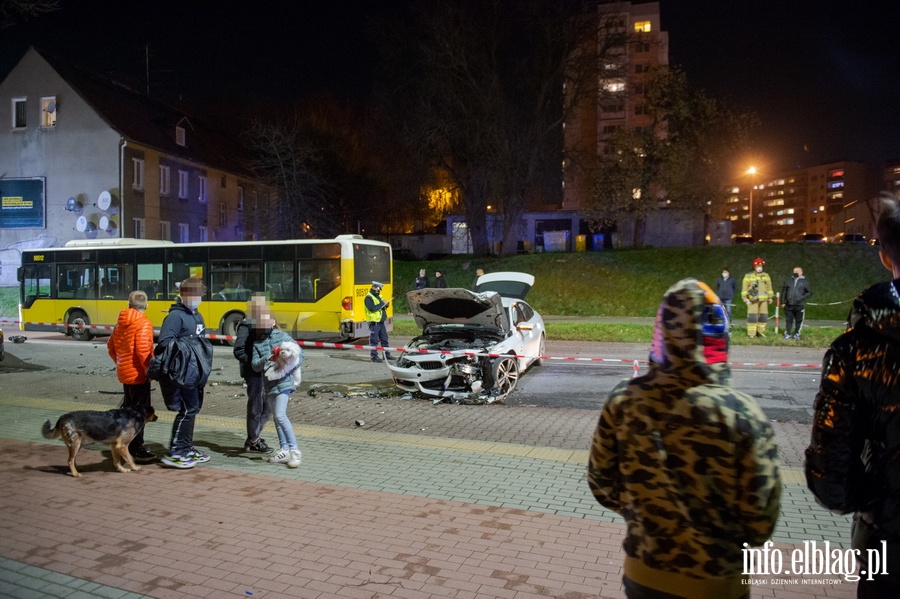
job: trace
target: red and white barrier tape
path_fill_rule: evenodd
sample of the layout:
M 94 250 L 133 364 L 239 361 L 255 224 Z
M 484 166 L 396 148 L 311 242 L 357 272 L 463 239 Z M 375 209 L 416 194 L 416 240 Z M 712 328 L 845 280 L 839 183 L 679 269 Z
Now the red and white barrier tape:
M 466 350 L 412 350 L 400 347 L 389 347 L 358 344 L 335 343 L 297 340 L 298 345 L 309 348 L 392 352 L 412 354 L 462 355 L 473 357 L 509 357 L 548 360 L 602 363 L 624 363 L 633 362 L 634 370 L 633 376 L 637 376 L 640 362 L 646 364 L 648 360 L 639 360 L 592 357 L 580 357 L 530 356 L 481 352 Z M 738 362 L 731 362 L 731 366 L 758 367 L 811 368 L 821 368 L 821 364 L 807 363 Z M 23 324 L 64 329 L 69 328 L 81 330 L 86 329 L 111 332 L 115 326 L 63 324 L 48 322 L 27 322 Z M 207 334 L 203 336 L 212 340 L 233 341 L 236 337 L 227 335 L 213 334 Z M 20 324 L 19 320 L 0 319 L 0 324 Z

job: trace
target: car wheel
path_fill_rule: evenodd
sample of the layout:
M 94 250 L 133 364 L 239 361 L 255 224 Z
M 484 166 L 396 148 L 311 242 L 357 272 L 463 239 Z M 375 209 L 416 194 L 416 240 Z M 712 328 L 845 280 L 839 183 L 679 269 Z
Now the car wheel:
M 235 344 L 236 330 L 239 324 L 244 317 L 244 315 L 238 312 L 236 312 L 228 315 L 224 320 L 222 326 L 222 334 L 232 338 L 224 340 L 227 344 L 232 346 Z
M 499 392 L 497 399 L 501 399 L 505 397 L 515 389 L 519 376 L 518 364 L 514 357 L 505 356 L 496 359 L 493 364 L 493 376 L 496 388 Z
M 90 341 L 95 335 L 86 327 L 91 324 L 86 314 L 81 311 L 77 310 L 70 313 L 67 323 L 71 327 L 70 332 L 73 339 L 80 341 Z
M 534 365 L 539 367 L 543 365 L 545 361 L 540 357 L 545 355 L 545 335 L 541 334 L 539 345 L 538 353 L 538 357 L 534 363 Z

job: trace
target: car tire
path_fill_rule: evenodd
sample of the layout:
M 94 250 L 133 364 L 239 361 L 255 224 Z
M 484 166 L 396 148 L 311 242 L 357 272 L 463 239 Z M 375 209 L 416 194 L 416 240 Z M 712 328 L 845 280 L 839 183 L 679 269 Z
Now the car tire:
M 538 353 L 538 357 L 535 361 L 533 365 L 538 367 L 543 366 L 545 361 L 540 357 L 545 355 L 545 336 L 542 332 L 540 339 Z
M 67 324 L 70 326 L 70 333 L 73 339 L 80 341 L 90 341 L 94 335 L 88 328 L 79 328 L 79 325 L 83 325 L 83 327 L 90 325 L 90 320 L 84 312 L 76 309 L 75 311 L 71 312 L 67 320 Z
M 510 393 L 515 390 L 519 376 L 518 362 L 513 356 L 503 356 L 494 360 L 492 367 L 493 379 L 495 383 L 495 388 L 499 389 L 498 400 L 504 398 Z

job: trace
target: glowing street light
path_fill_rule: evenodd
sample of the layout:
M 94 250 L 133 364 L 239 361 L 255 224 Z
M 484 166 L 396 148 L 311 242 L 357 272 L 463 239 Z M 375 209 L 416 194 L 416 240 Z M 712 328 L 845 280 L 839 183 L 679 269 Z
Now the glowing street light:
M 755 167 L 751 165 L 745 173 L 751 176 L 751 185 L 749 195 L 749 235 L 752 239 L 753 219 L 753 192 L 754 184 L 753 175 L 755 175 L 757 171 Z

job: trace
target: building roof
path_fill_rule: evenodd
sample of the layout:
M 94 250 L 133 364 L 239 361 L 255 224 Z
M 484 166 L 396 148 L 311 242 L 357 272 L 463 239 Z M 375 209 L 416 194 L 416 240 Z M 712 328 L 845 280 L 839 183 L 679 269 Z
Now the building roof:
M 208 123 L 203 118 L 188 114 L 185 110 L 169 106 L 118 83 L 86 70 L 59 57 L 31 48 L 51 65 L 56 72 L 115 130 L 127 139 L 152 148 L 166 154 L 247 177 L 252 177 L 248 164 L 252 156 L 235 134 L 225 132 L 225 128 Z M 186 144 L 182 146 L 176 142 L 176 126 L 184 127 Z

